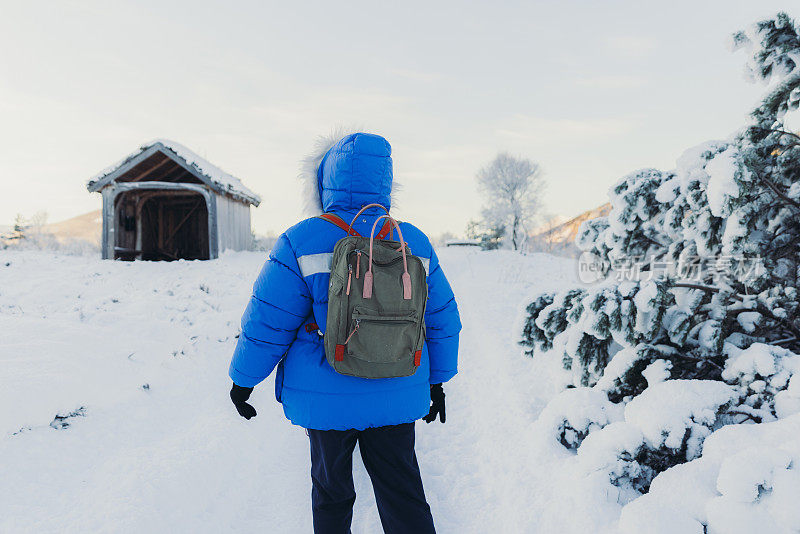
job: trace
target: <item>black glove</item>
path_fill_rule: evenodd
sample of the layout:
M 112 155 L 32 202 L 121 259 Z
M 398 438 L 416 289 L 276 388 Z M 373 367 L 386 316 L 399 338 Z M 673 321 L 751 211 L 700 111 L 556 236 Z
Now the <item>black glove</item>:
M 445 394 L 441 383 L 437 384 L 432 384 L 430 387 L 431 402 L 431 407 L 428 415 L 423 417 L 423 420 L 427 423 L 433 422 L 438 414 L 441 423 L 445 423 L 446 419 L 445 406 Z
M 248 388 L 239 386 L 234 383 L 230 392 L 230 397 L 238 412 L 241 416 L 249 420 L 258 414 L 253 406 L 246 402 L 249 398 L 253 390 L 253 387 Z

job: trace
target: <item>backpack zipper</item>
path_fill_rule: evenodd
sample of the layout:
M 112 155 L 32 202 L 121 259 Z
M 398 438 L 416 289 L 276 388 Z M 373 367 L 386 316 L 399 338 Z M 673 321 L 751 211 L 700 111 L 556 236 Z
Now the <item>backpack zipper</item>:
M 345 341 L 344 344 L 346 346 L 354 334 L 355 334 L 359 327 L 360 323 L 360 319 L 356 319 L 354 328 L 348 336 Z
M 376 265 L 383 267 L 391 265 L 397 262 L 402 260 L 402 255 L 392 259 L 387 262 L 378 262 L 373 256 L 372 263 Z M 348 254 L 354 254 L 355 252 L 357 258 L 356 263 L 356 279 L 360 278 L 359 277 L 360 271 L 360 258 L 363 252 L 358 249 L 354 249 Z

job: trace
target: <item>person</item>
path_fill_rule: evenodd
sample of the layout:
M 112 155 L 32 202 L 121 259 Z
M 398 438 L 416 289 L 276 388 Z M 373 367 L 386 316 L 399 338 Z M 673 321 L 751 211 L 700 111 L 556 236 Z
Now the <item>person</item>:
M 407 222 L 400 223 L 402 234 L 412 253 L 421 258 L 427 270 L 428 300 L 424 318 L 426 339 L 419 369 L 409 377 L 369 379 L 339 374 L 327 363 L 321 335 L 326 323 L 330 263 L 335 243 L 346 235 L 344 230 L 319 217 L 309 218 L 290 228 L 279 237 L 255 283 L 253 293 L 242 319 L 242 328 L 228 373 L 234 382 L 230 395 L 239 414 L 248 419 L 256 415 L 256 409 L 247 402 L 253 389 L 276 368 L 275 395 L 291 423 L 306 428 L 310 441 L 314 533 L 335 534 L 350 532 L 355 493 L 352 472 L 352 456 L 356 443 L 371 480 L 384 533 L 435 533 L 431 512 L 425 497 L 414 446 L 416 419 L 446 421 L 444 384 L 457 373 L 458 342 L 461 325 L 455 297 L 427 235 Z M 306 182 L 310 204 L 317 212 L 333 213 L 349 223 L 362 207 L 374 203 L 390 209 L 393 178 L 390 143 L 379 135 L 356 133 L 320 141 L 317 152 L 307 159 L 301 176 Z M 368 209 L 353 222 L 353 229 L 367 237 L 375 219 L 385 212 L 377 207 Z

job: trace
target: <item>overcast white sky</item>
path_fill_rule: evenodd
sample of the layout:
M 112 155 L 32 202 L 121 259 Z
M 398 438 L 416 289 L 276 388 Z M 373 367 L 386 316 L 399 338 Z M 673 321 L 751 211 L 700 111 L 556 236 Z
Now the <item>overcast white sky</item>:
M 549 182 L 545 203 L 550 213 L 570 216 L 603 203 L 609 186 L 625 173 L 647 166 L 669 169 L 683 149 L 707 139 L 724 137 L 739 127 L 764 88 L 746 83 L 742 76 L 744 57 L 727 51 L 728 34 L 781 9 L 800 17 L 797 2 L 762 0 L 491 2 L 245 2 L 95 1 L 25 2 L 0 0 L 0 224 L 11 224 L 15 215 L 47 210 L 51 222 L 100 208 L 100 195 L 86 192 L 85 180 L 155 136 L 177 140 L 239 178 L 264 198 L 252 215 L 257 232 L 279 232 L 301 218 L 297 165 L 317 135 L 343 123 L 386 136 L 393 145 L 396 178 L 404 187 L 396 214 L 435 235 L 446 230 L 461 234 L 467 221 L 479 212 L 480 202 L 475 189 L 475 172 L 501 150 L 539 161 Z

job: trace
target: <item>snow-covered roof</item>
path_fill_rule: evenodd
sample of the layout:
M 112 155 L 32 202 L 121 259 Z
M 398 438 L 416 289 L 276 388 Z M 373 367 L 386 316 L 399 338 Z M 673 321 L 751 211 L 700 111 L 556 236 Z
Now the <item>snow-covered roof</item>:
M 181 144 L 167 139 L 157 139 L 143 145 L 137 150 L 113 165 L 105 169 L 87 181 L 87 188 L 93 192 L 101 189 L 129 169 L 147 159 L 153 151 L 158 150 L 174 160 L 215 191 L 226 194 L 258 206 L 261 200 L 259 195 L 249 189 L 236 177 L 224 171 Z

